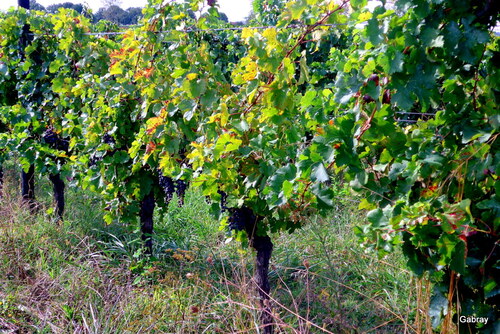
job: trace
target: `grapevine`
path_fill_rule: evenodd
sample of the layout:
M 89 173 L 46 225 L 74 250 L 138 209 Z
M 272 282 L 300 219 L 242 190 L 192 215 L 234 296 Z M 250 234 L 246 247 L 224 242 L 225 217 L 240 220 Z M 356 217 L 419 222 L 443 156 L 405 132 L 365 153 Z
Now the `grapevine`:
M 88 19 L 66 10 L 54 15 L 16 10 L 0 16 L 0 104 L 0 164 L 11 154 L 18 154 L 24 173 L 47 172 L 53 183 L 60 217 L 64 208 L 63 192 L 65 175 L 71 174 L 80 186 L 99 193 L 106 203 L 105 221 L 139 222 L 148 254 L 153 255 L 153 211 L 166 209 L 175 191 L 182 206 L 187 186 L 199 189 L 212 203 L 212 212 L 235 238 L 256 250 L 256 281 L 262 309 L 261 319 L 265 334 L 273 331 L 268 271 L 273 245 L 271 236 L 282 231 L 294 232 L 315 216 L 333 210 L 336 197 L 330 181 L 340 174 L 362 198 L 360 208 L 367 211 L 366 221 L 355 229 L 365 248 L 383 256 L 400 246 L 416 276 L 430 274 L 436 285 L 430 308 L 434 329 L 447 329 L 457 314 L 489 317 L 492 321 L 476 330 L 493 332 L 498 327 L 500 198 L 499 115 L 499 39 L 490 31 L 498 22 L 498 7 L 487 2 L 465 1 L 458 7 L 452 1 L 402 0 L 390 5 L 383 1 L 370 10 L 364 0 L 338 2 L 314 0 L 254 2 L 257 13 L 251 20 L 266 27 L 216 32 L 209 29 L 230 26 L 219 19 L 216 2 L 196 0 L 180 3 L 150 0 L 141 25 L 111 38 L 94 34 Z M 29 44 L 25 27 L 31 27 Z

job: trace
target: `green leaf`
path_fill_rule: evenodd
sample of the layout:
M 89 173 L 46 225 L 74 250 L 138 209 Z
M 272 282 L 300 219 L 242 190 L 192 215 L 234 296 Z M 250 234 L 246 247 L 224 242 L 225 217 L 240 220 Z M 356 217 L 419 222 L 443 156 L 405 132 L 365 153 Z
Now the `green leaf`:
M 317 163 L 312 166 L 312 170 L 311 179 L 313 181 L 322 182 L 326 182 L 330 180 L 330 178 L 328 172 L 324 166 L 323 163 Z
M 318 203 L 319 208 L 323 209 L 327 208 L 326 209 L 334 207 L 334 201 L 335 195 L 333 191 L 330 187 L 326 186 L 325 185 L 324 187 L 322 183 L 317 183 L 312 186 L 312 193 L 316 196 Z
M 201 97 L 200 102 L 203 107 L 209 107 L 213 106 L 218 99 L 218 97 L 215 91 L 210 89 L 207 89 L 203 95 Z
M 369 20 L 366 29 L 367 35 L 369 40 L 373 45 L 377 45 L 382 42 L 383 39 L 382 32 L 381 28 L 379 27 L 379 23 L 376 17 L 373 17 L 373 18 Z
M 488 141 L 492 134 L 490 132 L 482 130 L 483 129 L 474 128 L 470 126 L 464 126 L 463 130 L 462 144 L 466 144 L 474 140 L 479 139 L 479 142 L 482 143 Z
M 50 73 L 56 73 L 63 64 L 64 66 L 64 61 L 60 59 L 57 59 L 50 63 L 49 70 Z
M 382 209 L 378 208 L 368 212 L 367 217 L 368 221 L 373 225 L 371 226 L 378 228 L 387 226 L 389 222 L 388 218 L 385 215 Z
M 349 3 L 352 8 L 355 9 L 362 9 L 366 7 L 367 5 L 367 0 L 351 0 Z
M 300 64 L 299 62 L 300 68 L 300 74 L 299 79 L 297 84 L 300 85 L 301 85 L 306 82 L 309 82 L 310 78 L 309 73 L 309 69 L 307 63 L 306 55 L 306 51 L 304 50 L 300 59 Z
M 437 246 L 440 257 L 438 264 L 444 266 L 449 265 L 450 269 L 454 270 L 459 273 L 464 273 L 465 269 L 465 243 L 459 238 L 455 234 L 443 233 L 437 241 L 436 247 Z
M 184 111 L 183 116 L 186 121 L 190 121 L 193 117 L 195 114 L 197 106 L 197 104 L 195 100 L 182 100 L 179 104 L 178 106 L 179 110 Z
M 303 1 L 293 1 L 289 7 L 291 14 L 291 19 L 294 20 L 300 19 L 302 14 L 307 8 L 306 3 Z
M 484 200 L 476 204 L 478 209 L 489 210 L 495 211 L 498 214 L 500 214 L 500 202 L 499 202 L 494 199 L 490 199 L 488 200 Z
M 422 161 L 432 166 L 439 167 L 441 167 L 443 164 L 445 160 L 446 159 L 442 156 L 438 154 L 428 154 Z
M 442 292 L 435 288 L 432 296 L 430 301 L 429 310 L 429 315 L 431 319 L 433 329 L 437 329 L 448 312 L 448 301 L 446 297 Z
M 127 152 L 123 151 L 117 151 L 113 156 L 114 162 L 117 164 L 123 164 L 129 161 L 130 157 Z
M 2 62 L 0 62 L 0 75 L 4 76 L 5 77 L 7 76 L 8 72 L 8 67 Z
M 283 183 L 283 187 L 282 188 L 284 195 L 286 198 L 290 198 L 293 192 L 294 186 L 293 188 L 293 183 L 287 180 L 286 179 Z
M 392 74 L 403 71 L 404 59 L 403 55 L 400 51 L 395 51 L 392 55 L 390 59 L 389 75 L 390 74 Z
M 395 105 L 399 107 L 400 110 L 405 111 L 411 109 L 414 103 L 412 96 L 412 92 L 405 87 L 401 82 L 401 85 L 398 85 L 396 90 L 392 97 L 392 101 Z
M 500 288 L 495 280 L 495 279 L 492 278 L 488 280 L 484 286 L 485 297 L 488 299 L 496 296 L 500 295 Z
M 455 271 L 456 272 L 461 274 L 465 274 L 466 251 L 466 243 L 461 240 L 455 244 L 454 252 L 453 250 L 453 256 L 450 262 L 450 269 Z
M 316 91 L 314 90 L 308 90 L 301 99 L 300 103 L 302 107 L 306 108 L 312 105 L 313 104 L 316 97 Z

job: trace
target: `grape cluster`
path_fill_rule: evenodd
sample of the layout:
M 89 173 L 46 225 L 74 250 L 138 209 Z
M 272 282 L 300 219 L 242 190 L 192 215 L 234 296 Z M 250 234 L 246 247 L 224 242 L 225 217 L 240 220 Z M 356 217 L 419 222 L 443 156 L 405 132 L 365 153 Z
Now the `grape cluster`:
M 88 165 L 89 168 L 94 166 L 96 165 L 98 161 L 102 160 L 102 158 L 100 157 L 96 157 L 95 155 L 91 155 L 93 156 L 90 156 L 89 160 Z
M 182 180 L 175 181 L 170 177 L 165 176 L 160 171 L 159 180 L 159 185 L 163 190 L 165 194 L 165 200 L 166 204 L 169 204 L 173 197 L 174 191 L 178 197 L 178 203 L 181 208 L 184 204 L 184 199 L 186 190 L 188 186 L 188 183 Z
M 178 197 L 179 201 L 179 205 L 181 208 L 184 204 L 185 193 L 188 186 L 188 185 L 185 181 L 181 180 L 177 180 L 175 183 L 176 193 Z
M 228 225 L 230 230 L 236 230 L 240 231 L 245 229 L 245 220 L 248 218 L 244 211 L 240 208 L 231 208 L 229 209 L 230 215 L 228 219 Z
M 69 140 L 65 139 L 59 139 L 56 144 L 56 149 L 62 151 L 67 152 L 65 153 L 69 152 Z
M 181 158 L 181 159 L 185 159 L 187 151 L 186 147 L 183 146 L 179 148 L 178 153 Z
M 171 178 L 160 174 L 159 179 L 159 184 L 160 186 L 163 190 L 165 194 L 165 201 L 167 205 L 171 200 L 175 191 L 175 187 L 174 182 Z
M 89 157 L 88 167 L 96 166 L 97 162 L 102 161 L 105 156 L 111 155 L 115 153 L 115 152 L 119 150 L 115 148 L 116 149 L 110 150 L 108 149 L 105 153 L 100 155 L 102 156 L 97 156 L 95 152 L 91 154 L 90 159 Z M 110 134 L 106 133 L 102 136 L 102 138 L 101 142 L 104 144 L 113 145 L 116 143 L 114 138 Z
M 42 137 L 45 143 L 49 145 L 51 148 L 66 152 L 70 151 L 69 150 L 69 141 L 66 139 L 61 138 L 56 132 L 54 132 L 53 128 L 47 128 L 45 132 L 43 133 Z
M 221 190 L 216 191 L 221 195 L 220 205 L 221 209 L 221 212 L 223 212 L 227 210 L 227 202 L 228 194 Z
M 108 144 L 111 145 L 115 144 L 115 142 L 114 138 L 110 135 L 106 133 L 107 134 L 104 134 L 102 141 L 104 144 Z
M 58 135 L 54 132 L 52 128 L 48 128 L 44 133 L 42 137 L 43 137 L 44 142 L 51 146 L 53 146 L 57 143 L 58 139 Z

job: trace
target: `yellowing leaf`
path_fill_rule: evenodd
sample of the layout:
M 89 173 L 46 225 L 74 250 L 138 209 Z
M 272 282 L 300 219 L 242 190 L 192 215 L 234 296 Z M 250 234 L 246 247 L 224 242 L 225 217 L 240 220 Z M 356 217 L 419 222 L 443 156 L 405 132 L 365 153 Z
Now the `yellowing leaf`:
M 247 115 L 246 120 L 247 123 L 251 124 L 254 119 L 256 116 L 253 112 L 249 112 Z
M 161 117 L 154 117 L 149 119 L 148 118 L 146 125 L 146 133 L 149 135 L 153 134 L 156 130 L 156 128 L 164 123 L 164 119 Z
M 188 80 L 191 80 L 189 81 L 196 79 L 198 75 L 197 73 L 188 73 L 190 74 L 186 74 L 188 75 L 186 76 Z
M 257 74 L 257 64 L 254 62 L 250 62 L 246 67 L 246 71 L 242 76 L 245 81 L 249 81 L 254 80 Z
M 338 6 L 336 2 L 336 1 L 331 0 L 328 4 L 327 6 L 327 10 L 331 12 L 332 11 Z M 309 5 L 309 0 L 308 3 Z
M 362 199 L 358 207 L 358 209 L 363 210 L 372 210 L 376 208 L 376 206 L 368 201 L 367 199 Z
M 111 66 L 110 70 L 110 74 L 113 75 L 119 75 L 123 73 L 123 69 L 119 66 L 120 64 L 120 62 L 117 62 Z
M 163 174 L 169 176 L 169 171 L 173 169 L 174 167 L 175 162 L 171 159 L 170 154 L 166 153 L 164 153 L 161 157 L 159 161 L 159 167 Z
M 133 30 L 128 30 L 124 33 L 123 38 L 126 39 L 131 39 L 135 38 L 135 31 Z
M 204 148 L 203 144 L 195 143 L 197 142 L 192 142 L 191 145 L 194 149 L 189 153 L 187 154 L 187 158 L 189 159 L 192 164 L 194 169 L 197 169 L 203 166 L 204 162 L 204 158 L 203 151 L 204 153 Z
M 368 20 L 372 18 L 372 13 L 368 11 L 363 13 L 358 16 L 358 20 L 359 22 L 363 22 Z
M 225 127 L 228 121 L 229 117 L 228 108 L 227 110 L 227 105 L 224 103 L 222 103 L 221 106 L 221 116 L 220 120 L 221 122 L 221 126 Z
M 103 218 L 107 225 L 110 225 L 113 221 L 113 216 L 111 214 L 107 213 Z
M 247 100 L 250 105 L 252 103 L 256 93 L 257 93 L 258 89 L 254 89 L 253 91 L 248 94 Z
M 322 37 L 328 34 L 328 31 L 324 29 L 318 29 L 320 30 L 315 30 L 312 34 L 312 38 L 314 41 L 318 41 L 321 40 Z
M 267 39 L 267 43 L 265 48 L 267 53 L 269 54 L 278 47 L 278 42 L 276 38 L 277 34 L 276 33 L 276 29 L 274 28 L 269 28 L 264 31 L 262 35 Z
M 276 29 L 274 28 L 269 28 L 263 31 L 265 32 L 262 33 L 263 37 L 264 37 L 269 41 L 267 42 L 276 41 L 276 35 L 277 37 Z
M 236 138 L 234 133 L 224 133 L 219 137 L 215 146 L 214 152 L 214 156 L 218 157 L 222 153 L 227 153 L 238 149 L 240 146 L 242 142 L 240 139 Z
M 241 36 L 244 40 L 245 39 L 249 37 L 252 37 L 254 34 L 255 30 L 247 28 L 245 28 L 242 31 Z
M 209 121 L 206 123 L 214 123 L 215 121 L 220 119 L 221 115 L 220 113 L 215 113 L 217 114 L 214 114 L 209 117 Z

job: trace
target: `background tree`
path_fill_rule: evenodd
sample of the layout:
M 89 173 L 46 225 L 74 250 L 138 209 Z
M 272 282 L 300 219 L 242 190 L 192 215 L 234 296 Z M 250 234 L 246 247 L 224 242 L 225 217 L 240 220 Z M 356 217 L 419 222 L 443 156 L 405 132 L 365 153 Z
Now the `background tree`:
M 36 0 L 30 0 L 30 9 L 34 10 L 38 10 L 43 11 L 45 10 L 45 7 L 37 2 Z
M 113 6 L 117 6 L 119 7 L 122 3 L 122 1 L 120 0 L 101 0 L 102 5 L 105 9 L 106 8 Z
M 285 1 L 281 0 L 253 0 L 252 5 L 252 10 L 246 20 L 249 23 L 254 22 L 259 24 L 268 25 L 275 25 L 277 22 L 281 13 L 285 10 Z
M 94 22 L 101 21 L 99 20 L 104 20 L 119 24 L 122 22 L 126 15 L 126 13 L 123 9 L 116 5 L 110 5 L 112 6 L 100 8 L 96 13 L 94 16 Z
M 137 24 L 140 19 L 141 17 L 142 19 L 142 8 L 138 7 L 131 7 L 126 10 L 126 15 L 124 15 L 123 23 L 122 21 L 121 24 L 129 25 L 132 24 Z
M 62 3 L 50 5 L 46 7 L 46 11 L 49 13 L 55 13 L 61 8 L 63 8 L 72 9 L 81 14 L 84 10 L 84 6 L 81 4 L 75 4 L 71 2 L 66 2 Z
M 99 22 L 97 21 L 104 20 L 109 21 L 114 23 L 122 25 L 126 25 L 137 24 L 139 20 L 142 16 L 142 8 L 136 7 L 132 7 L 125 10 L 116 5 L 112 5 L 108 7 L 101 8 L 95 13 L 94 18 L 94 22 Z

